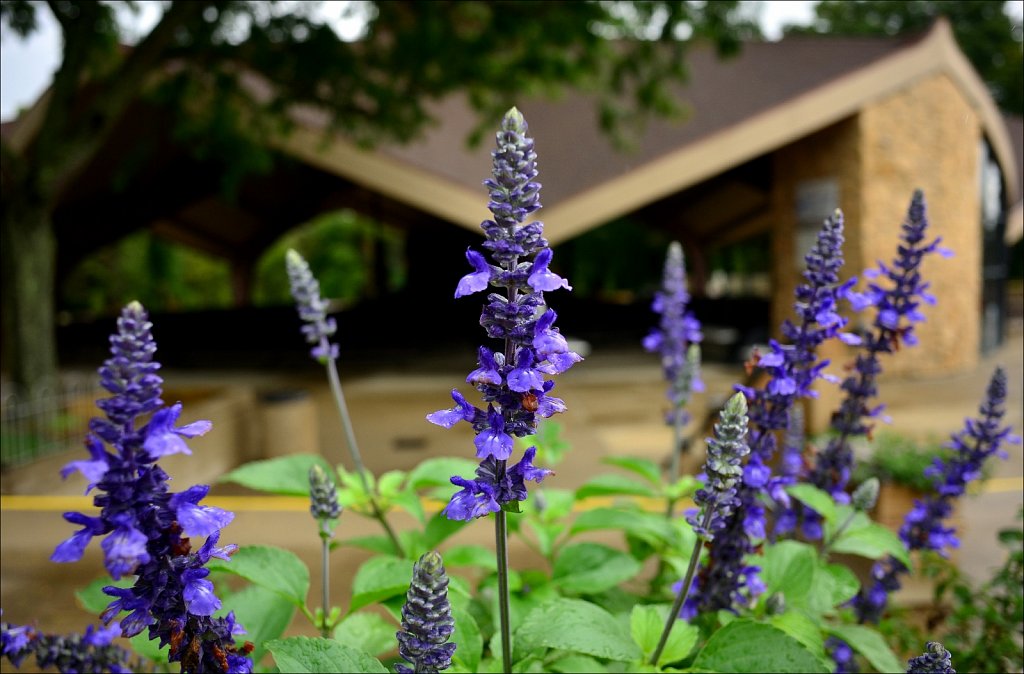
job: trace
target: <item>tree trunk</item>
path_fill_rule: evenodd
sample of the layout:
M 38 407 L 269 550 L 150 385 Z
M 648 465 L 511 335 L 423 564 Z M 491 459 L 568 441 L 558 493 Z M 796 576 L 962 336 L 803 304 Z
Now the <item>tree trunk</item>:
M 0 215 L 0 273 L 2 277 L 2 301 L 4 368 L 22 393 L 28 393 L 57 384 L 57 368 L 54 312 L 55 292 L 55 238 L 50 211 L 44 204 L 34 203 L 24 195 L 13 194 L 14 190 L 6 190 Z

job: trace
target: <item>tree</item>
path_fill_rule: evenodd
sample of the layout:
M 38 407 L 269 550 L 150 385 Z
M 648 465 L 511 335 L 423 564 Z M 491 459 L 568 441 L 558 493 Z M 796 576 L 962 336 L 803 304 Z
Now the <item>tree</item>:
M 52 378 L 56 370 L 53 323 L 55 239 L 51 215 L 65 188 L 81 173 L 132 103 L 141 98 L 167 107 L 195 149 L 226 144 L 234 149 L 231 179 L 268 161 L 271 154 L 260 138 L 287 131 L 290 105 L 313 104 L 331 113 L 332 128 L 365 143 L 410 140 L 430 122 L 429 101 L 462 90 L 487 127 L 522 94 L 553 93 L 570 85 L 597 93 L 601 125 L 613 135 L 628 132 L 651 114 L 680 114 L 666 86 L 685 77 L 684 53 L 693 40 L 711 41 L 722 55 L 737 50 L 742 40 L 758 34 L 755 26 L 736 11 L 738 3 L 677 1 L 635 2 L 346 2 L 347 11 L 365 14 L 364 36 L 347 43 L 318 17 L 318 3 L 291 4 L 222 0 L 169 2 L 154 29 L 134 46 L 125 49 L 114 3 L 52 0 L 43 5 L 25 0 L 5 0 L 0 6 L 0 20 L 23 37 L 35 30 L 39 11 L 52 11 L 63 33 L 63 59 L 49 91 L 40 128 L 23 148 L 4 142 L 0 202 L 4 335 L 8 368 L 16 382 L 27 386 Z M 270 85 L 257 94 L 245 81 L 254 74 Z
M 988 86 L 994 99 L 1003 110 L 1019 115 L 1024 113 L 1024 34 L 1021 22 L 1010 17 L 1005 10 L 1006 2 L 999 0 L 876 0 L 868 1 L 824 0 L 815 6 L 816 19 L 811 26 L 788 26 L 786 32 L 838 35 L 898 35 L 923 32 L 940 15 L 949 19 L 958 44 Z

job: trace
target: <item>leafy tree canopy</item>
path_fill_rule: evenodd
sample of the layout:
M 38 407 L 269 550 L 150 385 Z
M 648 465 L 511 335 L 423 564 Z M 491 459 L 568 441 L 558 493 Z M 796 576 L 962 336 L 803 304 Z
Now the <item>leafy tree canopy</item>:
M 811 26 L 788 26 L 786 33 L 810 33 L 857 36 L 862 35 L 898 35 L 923 31 L 940 15 L 949 19 L 958 44 L 988 86 L 998 105 L 1006 111 L 1024 115 L 1024 30 L 1020 21 L 1010 17 L 1006 11 L 1007 3 L 1000 0 L 824 0 L 815 7 L 816 19 Z

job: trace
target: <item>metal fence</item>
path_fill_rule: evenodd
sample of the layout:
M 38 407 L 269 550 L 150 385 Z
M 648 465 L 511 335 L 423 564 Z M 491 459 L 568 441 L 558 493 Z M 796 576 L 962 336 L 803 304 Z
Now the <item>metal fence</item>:
M 94 375 L 78 377 L 64 377 L 57 385 L 42 387 L 30 395 L 21 395 L 10 385 L 5 385 L 0 393 L 0 464 L 5 468 L 19 466 L 40 458 L 80 446 L 88 430 L 88 420 L 98 412 L 94 402 L 102 394 Z

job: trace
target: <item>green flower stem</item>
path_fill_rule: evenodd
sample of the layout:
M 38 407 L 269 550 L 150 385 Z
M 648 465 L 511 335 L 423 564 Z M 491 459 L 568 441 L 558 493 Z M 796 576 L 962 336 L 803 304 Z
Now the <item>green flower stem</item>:
M 364 489 L 370 500 L 372 515 L 383 527 L 399 557 L 407 556 L 395 532 L 391 527 L 379 505 L 375 492 L 370 488 L 365 471 L 342 389 L 335 360 L 328 359 L 326 367 L 334 400 L 341 419 L 348 446 L 355 468 Z
M 511 655 L 511 643 L 509 609 L 508 555 L 507 548 L 507 525 L 506 514 L 505 510 L 499 510 L 495 515 L 496 555 L 498 568 L 498 589 L 500 633 L 501 637 L 503 670 L 504 674 L 511 674 L 512 670 Z M 504 461 L 500 461 L 498 465 L 504 468 Z
M 701 548 L 704 542 L 703 538 L 698 536 L 684 577 L 682 586 L 678 592 L 671 608 L 657 646 L 650 659 L 650 664 L 656 667 L 667 642 L 668 638 L 689 593 L 700 555 Z M 704 515 L 702 528 L 706 530 L 710 523 L 713 510 L 709 509 Z
M 329 547 L 329 543 L 330 535 L 321 530 L 322 550 L 322 612 L 320 630 L 321 635 L 324 639 L 329 637 L 329 628 L 327 624 L 330 607 L 329 592 L 330 594 Z

